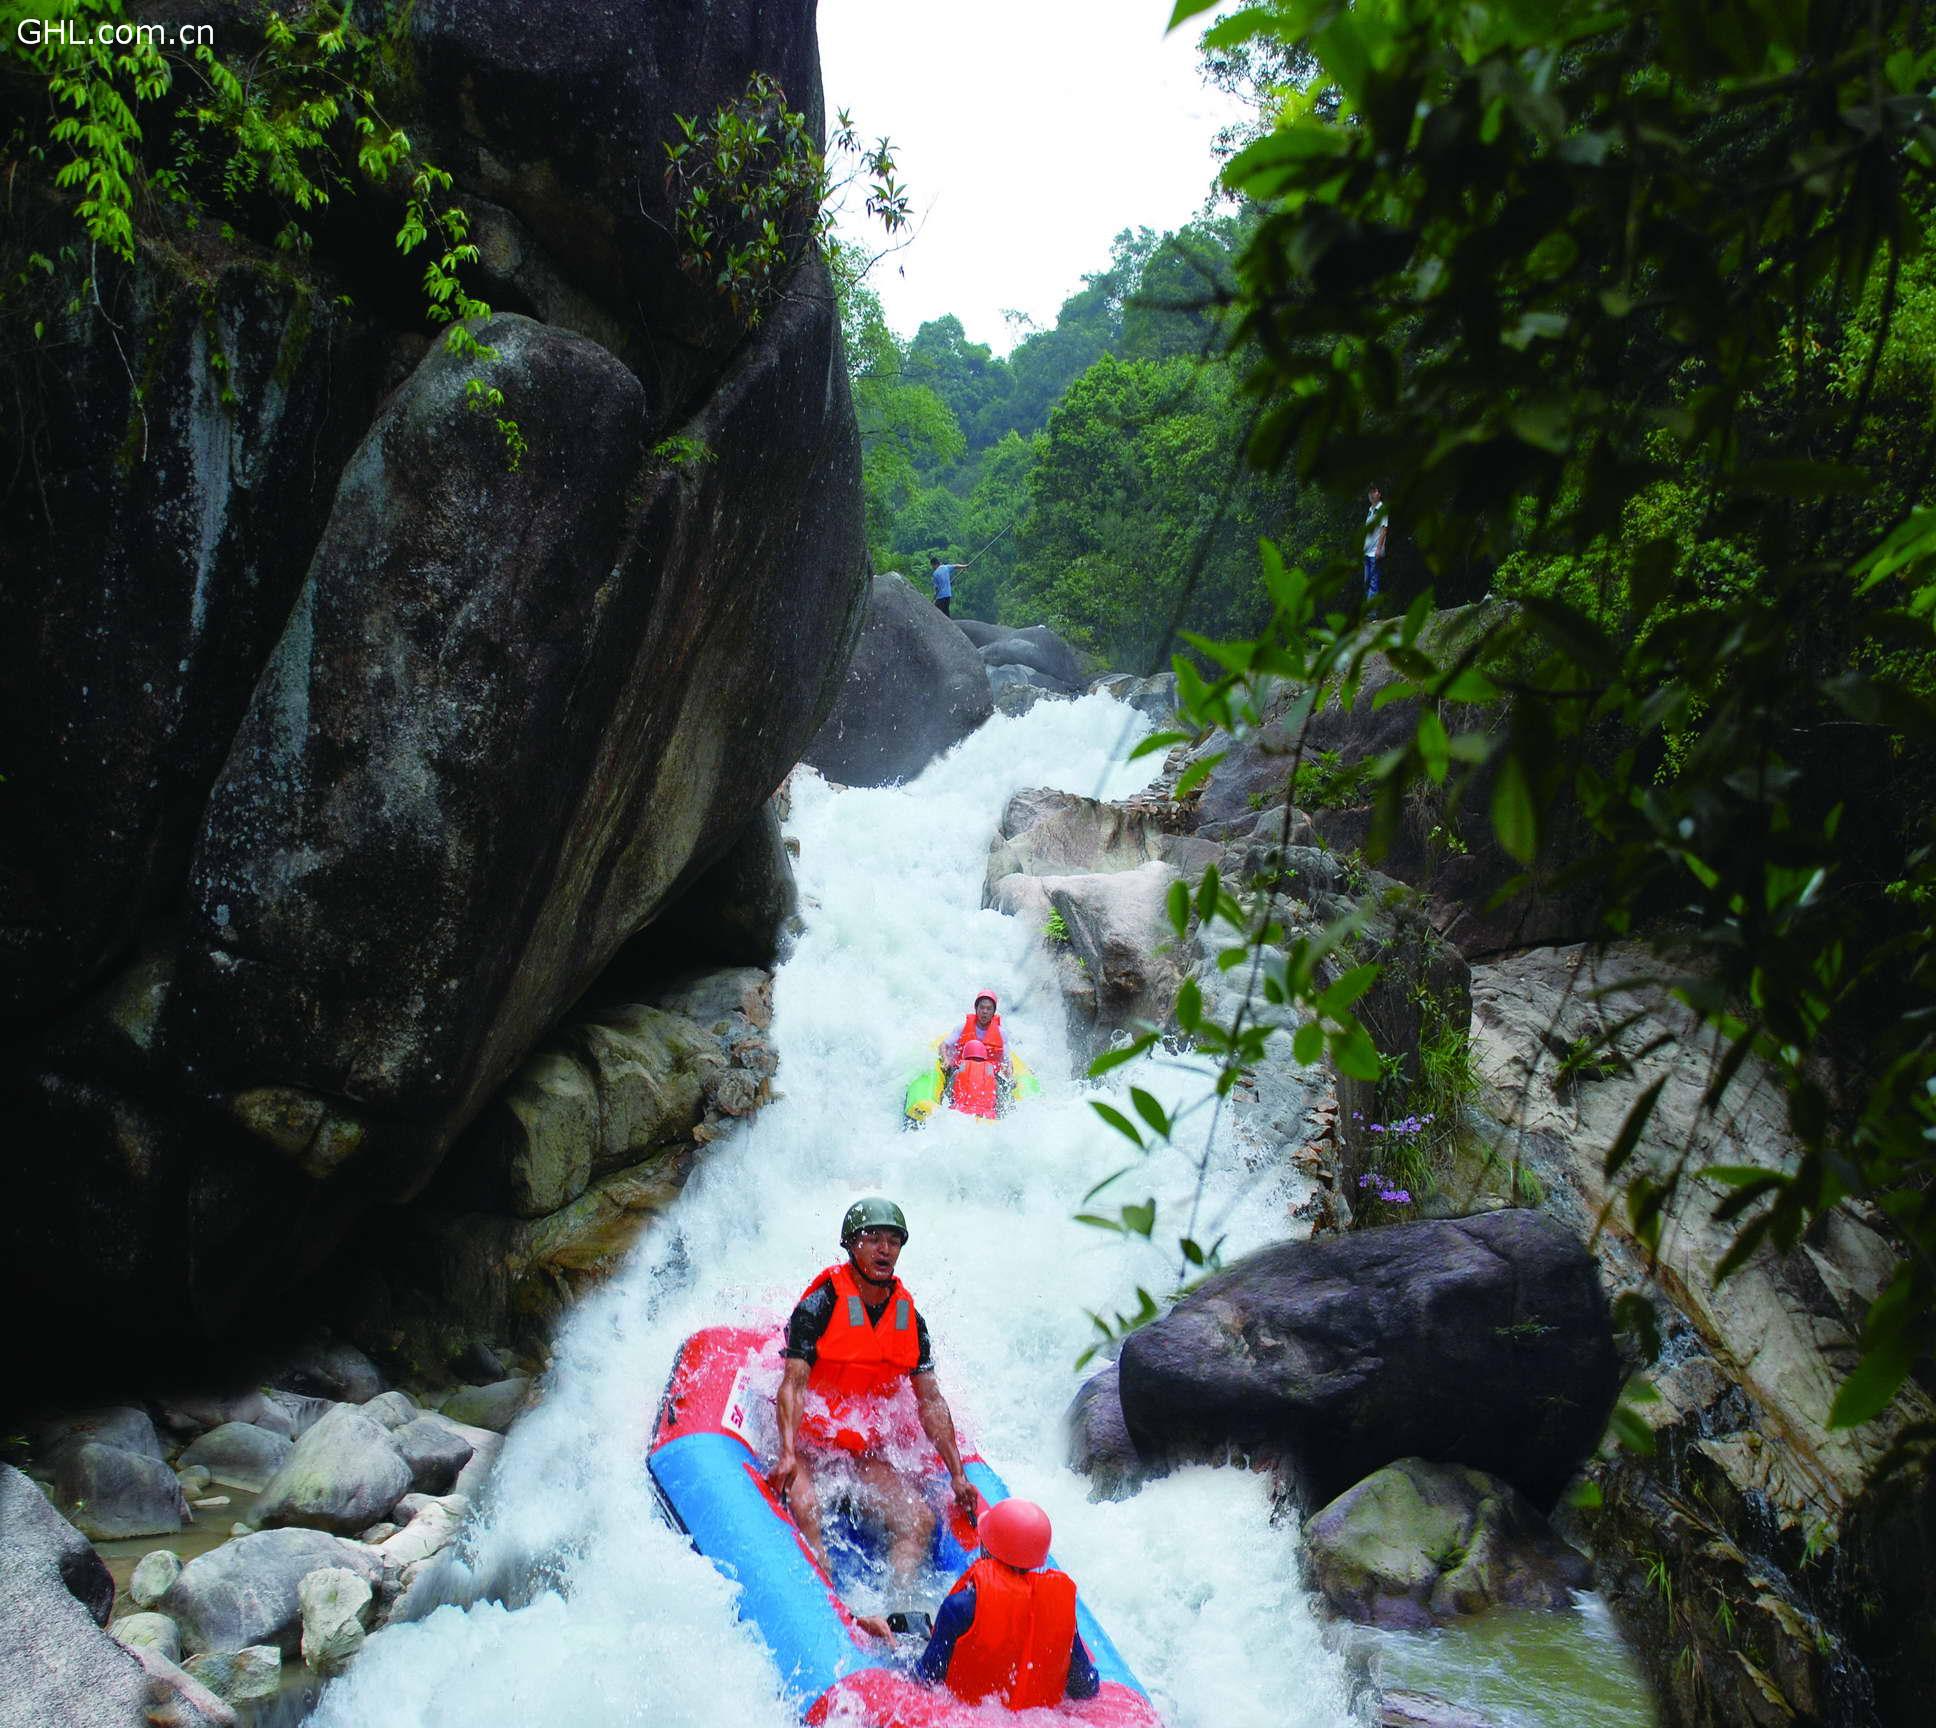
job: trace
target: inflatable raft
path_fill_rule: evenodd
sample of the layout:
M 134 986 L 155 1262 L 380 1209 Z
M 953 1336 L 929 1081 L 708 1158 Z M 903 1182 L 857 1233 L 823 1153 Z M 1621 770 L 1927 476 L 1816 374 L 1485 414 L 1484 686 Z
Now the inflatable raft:
M 766 1482 L 767 1459 L 773 1449 L 773 1391 L 778 1382 L 781 1330 L 719 1326 L 695 1333 L 682 1347 L 668 1381 L 648 1452 L 649 1473 L 663 1512 L 720 1571 L 741 1587 L 740 1613 L 764 1638 L 807 1724 L 838 1723 L 843 1728 L 983 1728 L 1002 1713 L 963 1703 L 947 1690 L 922 1684 L 910 1671 L 920 1643 L 894 1650 L 859 1629 L 836 1588 L 882 1564 L 875 1534 L 827 1507 L 822 1525 L 838 1578 L 822 1572 L 792 1519 Z M 1054 1717 L 1099 1728 L 1162 1728 L 1142 1688 L 1079 1597 L 1077 1626 L 1102 1678 L 1097 1697 L 1057 1705 Z M 930 1610 L 969 1562 L 974 1534 L 958 1511 L 937 1520 Z M 1003 1482 L 984 1461 L 964 1447 L 964 1469 L 986 1504 L 1008 1498 Z M 949 1505 L 946 1474 L 934 1459 L 933 1504 Z
M 952 1103 L 965 1114 L 982 1115 L 1001 1114 L 1016 1101 L 1036 1096 L 1041 1088 L 1037 1078 L 1022 1057 L 1010 1056 L 1014 1082 L 1010 1086 L 997 1088 L 994 1081 L 991 1064 L 963 1064 L 964 1068 L 989 1069 L 986 1085 L 973 1088 L 978 1099 L 993 1090 L 997 1100 L 993 1112 L 984 1107 L 965 1108 L 950 1096 L 948 1077 L 939 1060 L 940 1041 L 936 1040 L 932 1060 L 911 1077 L 904 1092 L 904 1116 L 908 1126 L 921 1126 L 945 1103 Z

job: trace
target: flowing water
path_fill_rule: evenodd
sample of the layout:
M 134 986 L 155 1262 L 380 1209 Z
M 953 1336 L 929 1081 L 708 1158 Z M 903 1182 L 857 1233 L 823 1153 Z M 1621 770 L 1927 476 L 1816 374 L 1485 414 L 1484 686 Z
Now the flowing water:
M 806 929 L 775 980 L 779 1100 L 710 1152 L 684 1194 L 617 1279 L 578 1308 L 558 1339 L 544 1400 L 513 1428 L 486 1500 L 442 1583 L 450 1606 L 378 1634 L 312 1715 L 313 1728 L 591 1728 L 634 1723 L 791 1728 L 797 1713 L 755 1632 L 734 1620 L 734 1588 L 656 1519 L 643 1461 L 650 1424 L 678 1343 L 702 1325 L 784 1313 L 817 1270 L 838 1259 L 837 1221 L 853 1196 L 882 1191 L 903 1204 L 913 1232 L 899 1269 L 931 1324 L 940 1383 L 966 1436 L 1018 1493 L 1041 1501 L 1055 1521 L 1055 1550 L 1173 1728 L 1333 1728 L 1352 1719 L 1345 1663 L 1326 1649 L 1299 1580 L 1295 1527 L 1272 1523 L 1267 1480 L 1238 1470 L 1185 1470 L 1123 1502 L 1094 1504 L 1063 1462 L 1062 1414 L 1079 1381 L 1070 1365 L 1094 1335 L 1086 1310 L 1133 1306 L 1135 1287 L 1170 1288 L 1175 1269 L 1159 1250 L 1072 1222 L 1090 1185 L 1125 1162 L 1126 1145 L 1098 1121 L 1071 1070 L 1059 998 L 1035 932 L 980 906 L 986 846 L 1010 794 L 1037 785 L 1120 798 L 1148 781 L 1150 764 L 1122 760 L 1145 725 L 1119 703 L 1095 696 L 995 719 L 906 788 L 833 790 L 811 775 L 796 776 L 792 820 Z M 980 987 L 999 993 L 1010 1044 L 1042 1073 L 1044 1094 L 996 1124 L 944 1114 L 921 1134 L 900 1131 L 900 1091 L 937 1036 L 954 1030 Z M 1282 1235 L 1284 1197 L 1265 1163 L 1227 1134 L 1209 1160 L 1205 1238 L 1227 1231 L 1230 1255 Z M 1188 1205 L 1195 1173 L 1178 1157 L 1125 1178 L 1122 1199 L 1160 1198 L 1163 1222 Z M 1202 1097 L 1205 1071 L 1174 1061 L 1136 1063 L 1135 1080 L 1173 1105 Z

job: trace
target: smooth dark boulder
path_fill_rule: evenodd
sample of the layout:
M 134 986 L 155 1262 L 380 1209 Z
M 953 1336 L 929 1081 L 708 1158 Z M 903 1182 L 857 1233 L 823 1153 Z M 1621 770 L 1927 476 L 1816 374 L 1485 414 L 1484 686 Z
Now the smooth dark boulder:
M 1621 1376 L 1595 1260 L 1570 1233 L 1536 1212 L 1515 1209 L 1457 1221 L 1403 1225 L 1260 1250 L 1214 1277 L 1165 1316 L 1129 1335 L 1120 1355 L 1120 1401 L 1137 1451 L 1157 1459 L 1238 1444 L 1272 1449 L 1289 1465 L 1307 1505 L 1323 1505 L 1372 1470 L 1406 1456 L 1428 1456 L 1486 1471 L 1513 1484 L 1539 1508 L 1548 1509 L 1602 1434 Z
M 37 390 L 35 410 L 0 423 L 0 470 L 20 477 L 8 497 L 5 582 L 0 582 L 0 735 L 8 741 L 0 803 L 0 870 L 8 911 L 0 932 L 0 1019 L 43 1026 L 125 956 L 156 905 L 175 898 L 199 813 L 328 514 L 338 467 L 364 431 L 381 386 L 381 357 L 393 340 L 278 268 L 154 249 L 130 272 L 103 258 L 96 279 L 107 317 L 72 317 L 47 336 L 58 348 L 58 387 Z
M 420 1417 L 391 1431 L 392 1439 L 411 1472 L 411 1494 L 443 1495 L 450 1491 L 476 1450 L 470 1443 L 446 1425 Z
M 962 617 L 954 617 L 951 621 L 977 650 L 990 643 L 1002 640 L 1015 634 L 1015 627 Z
M 1065 1414 L 1069 1467 L 1090 1479 L 1093 1492 L 1105 1498 L 1120 1498 L 1135 1490 L 1144 1472 L 1144 1463 L 1128 1431 L 1121 1404 L 1118 1366 L 1111 1362 L 1082 1384 Z
M 616 958 L 607 976 L 643 974 L 658 977 L 703 966 L 774 966 L 788 933 L 798 927 L 798 892 L 775 801 L 770 798 L 743 828 L 726 851 L 679 900 Z
M 988 719 L 994 710 L 984 664 L 962 633 L 901 575 L 874 576 L 861 632 L 835 706 L 801 758 L 833 781 L 858 786 L 882 786 L 909 779 Z
M 382 1372 L 363 1352 L 342 1341 L 324 1341 L 299 1352 L 271 1375 L 271 1388 L 336 1402 L 363 1404 L 387 1390 Z
M 1082 669 L 1072 649 L 1057 635 L 1045 626 L 1030 626 L 978 646 L 980 655 L 986 666 L 1018 665 L 1028 668 L 1051 680 L 1055 687 L 1065 692 L 1073 692 L 1081 687 L 1083 679 Z

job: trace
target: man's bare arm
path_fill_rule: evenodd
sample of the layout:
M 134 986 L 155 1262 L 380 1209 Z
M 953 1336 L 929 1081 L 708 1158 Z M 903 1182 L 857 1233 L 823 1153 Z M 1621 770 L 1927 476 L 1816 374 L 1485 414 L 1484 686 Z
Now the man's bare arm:
M 966 1477 L 961 1461 L 950 1409 L 939 1389 L 935 1375 L 931 1371 L 913 1375 L 913 1383 L 919 1416 L 924 1430 L 948 1470 L 955 1499 L 972 1522 L 975 1517 L 977 1508 L 976 1491 Z
M 795 1446 L 810 1370 L 810 1364 L 797 1358 L 788 1358 L 776 1397 L 776 1411 L 779 1441 L 778 1460 L 768 1478 L 777 1491 L 783 1493 L 789 1485 L 797 1460 Z

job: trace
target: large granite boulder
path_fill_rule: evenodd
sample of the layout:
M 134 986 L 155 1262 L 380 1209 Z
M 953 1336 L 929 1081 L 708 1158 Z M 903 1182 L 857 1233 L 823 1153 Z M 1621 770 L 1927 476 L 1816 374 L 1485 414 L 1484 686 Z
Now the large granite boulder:
M 262 1491 L 254 1509 L 254 1521 L 268 1528 L 296 1524 L 348 1534 L 362 1531 L 381 1519 L 412 1486 L 413 1471 L 387 1428 L 346 1403 L 335 1408 L 304 1435 Z
M 237 1651 L 269 1643 L 289 1655 L 297 1652 L 301 1637 L 300 1584 L 313 1571 L 344 1567 L 374 1586 L 383 1578 L 383 1563 L 371 1548 L 315 1530 L 283 1529 L 262 1531 L 236 1539 L 190 1561 L 162 1601 L 161 1608 L 180 1628 L 185 1651 Z
M 277 252 L 266 205 L 199 234 L 192 269 L 178 249 L 148 247 L 132 271 L 109 262 L 47 349 L 72 367 L 35 421 L 0 425 L 0 471 L 35 478 L 23 559 L 0 596 L 0 716 L 11 747 L 0 802 L 0 872 L 11 910 L 0 944 L 0 1109 L 15 1136 L 64 1154 L 25 1162 L 0 1231 L 0 1290 L 88 1323 L 131 1357 L 237 1329 L 315 1272 L 372 1209 L 414 1197 L 485 1101 L 614 956 L 736 845 L 828 711 L 855 634 L 865 571 L 857 444 L 830 283 L 809 255 L 752 329 L 677 261 L 662 145 L 678 122 L 734 102 L 763 70 L 816 125 L 821 111 L 812 7 L 717 0 L 698 15 L 552 0 L 525 9 L 446 0 L 411 9 L 398 44 L 410 67 L 392 116 L 455 178 L 482 254 L 466 281 L 505 309 L 475 332 L 497 350 L 485 373 L 526 446 L 514 472 L 494 416 L 472 412 L 476 365 L 422 336 L 417 263 L 369 279 L 373 211 L 345 196 L 304 256 Z M 70 203 L 22 181 L 16 215 Z
M 1155 858 L 1194 879 L 1206 865 L 1221 861 L 1222 847 L 1182 831 L 1184 819 L 1174 806 L 1155 802 L 1111 803 L 1051 789 L 1033 789 L 1015 793 L 1006 806 L 995 838 L 991 841 L 984 879 L 984 905 L 994 905 L 1001 880 L 1016 872 L 1044 877 L 1134 870 Z
M 1059 929 L 1052 942 L 1072 1040 L 1091 1056 L 1107 1045 L 1114 1031 L 1168 1023 L 1185 968 L 1167 913 L 1169 889 L 1181 878 L 1171 865 L 1152 859 L 1131 870 L 1063 876 L 1010 873 L 994 885 L 994 907 L 1045 933 Z
M 494 299 L 529 308 L 550 323 L 582 330 L 621 355 L 652 389 L 655 420 L 707 382 L 744 333 L 711 283 L 685 274 L 676 255 L 677 218 L 666 182 L 664 145 L 678 137 L 676 116 L 703 117 L 741 98 L 754 71 L 770 74 L 817 131 L 823 111 L 812 7 L 715 0 L 699 12 L 677 7 L 620 7 L 593 0 L 524 0 L 512 7 L 481 0 L 437 0 L 409 9 L 406 52 L 422 98 L 417 127 L 426 156 L 449 168 L 481 209 L 487 285 L 502 284 Z
M 138 1728 L 151 1700 L 148 1678 L 141 1665 L 104 1631 L 116 1593 L 111 1576 L 89 1544 L 55 1512 L 32 1481 L 10 1466 L 0 1465 L 0 1544 L 7 1557 L 0 1574 L 0 1728 L 45 1728 L 56 1723 L 81 1728 Z
M 874 576 L 862 629 L 835 706 L 801 758 L 834 782 L 878 787 L 907 780 L 989 718 L 994 709 L 983 662 L 958 629 L 899 574 Z
M 1260 1250 L 1212 1278 L 1163 1317 L 1128 1336 L 1119 1358 L 1124 1420 L 1139 1452 L 1154 1459 L 1242 1443 L 1281 1455 L 1309 1505 L 1321 1505 L 1381 1464 L 1425 1453 L 1499 1476 L 1548 1509 L 1600 1438 L 1622 1378 L 1595 1261 L 1572 1233 L 1530 1210 L 1512 1210 L 1457 1221 L 1408 1225 Z
M 1554 1610 L 1571 1606 L 1572 1594 L 1591 1583 L 1591 1565 L 1564 1543 L 1517 1490 L 1481 1471 L 1406 1457 L 1373 1473 L 1304 1521 L 1305 1553 L 1319 1587 L 1333 1608 L 1350 1619 L 1375 1625 L 1420 1628 L 1500 1607 Z

